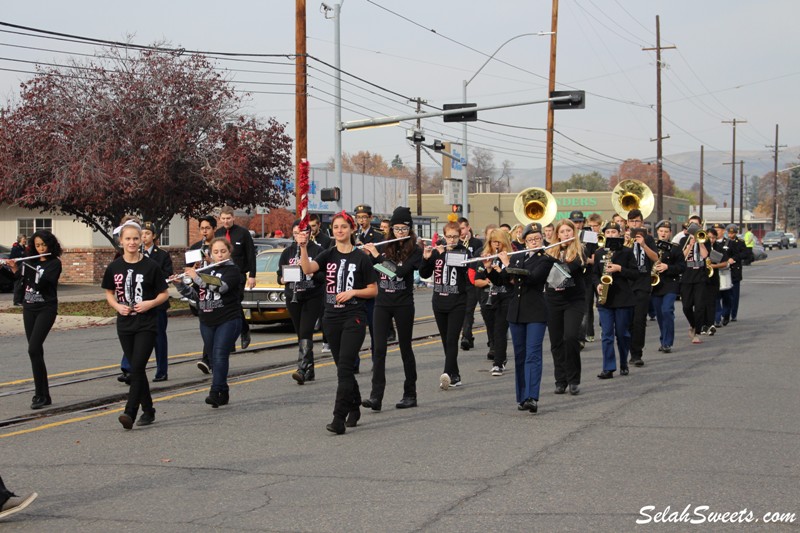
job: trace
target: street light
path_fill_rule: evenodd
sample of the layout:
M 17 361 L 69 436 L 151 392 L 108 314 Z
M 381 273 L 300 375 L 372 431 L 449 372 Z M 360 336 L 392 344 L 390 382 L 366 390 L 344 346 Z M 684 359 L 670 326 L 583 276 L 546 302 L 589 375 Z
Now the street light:
M 495 56 L 502 48 L 512 41 L 522 37 L 531 36 L 537 36 L 554 35 L 554 32 L 538 32 L 534 33 L 525 33 L 517 35 L 509 39 L 500 45 L 487 59 L 469 80 L 463 80 L 463 103 L 467 104 L 467 87 L 483 69 Z M 468 126 L 465 121 L 463 124 L 464 180 L 466 181 L 462 184 L 462 199 L 463 217 L 468 218 L 469 211 L 468 196 L 468 153 L 467 132 Z

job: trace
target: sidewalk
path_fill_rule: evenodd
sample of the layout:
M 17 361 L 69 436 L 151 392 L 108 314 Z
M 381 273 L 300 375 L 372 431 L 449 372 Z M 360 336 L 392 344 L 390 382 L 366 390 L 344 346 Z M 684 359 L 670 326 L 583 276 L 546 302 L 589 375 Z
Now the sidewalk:
M 81 302 L 105 300 L 105 291 L 98 285 L 78 285 L 67 284 L 58 286 L 58 297 L 60 302 Z M 113 324 L 116 319 L 111 317 L 62 316 L 58 316 L 52 330 L 62 330 Z M 24 328 L 21 314 L 0 312 L 0 336 L 24 335 Z M 0 311 L 10 308 L 13 304 L 13 298 L 11 293 L 0 293 Z M 170 286 L 170 296 L 176 298 L 181 297 L 174 286 Z

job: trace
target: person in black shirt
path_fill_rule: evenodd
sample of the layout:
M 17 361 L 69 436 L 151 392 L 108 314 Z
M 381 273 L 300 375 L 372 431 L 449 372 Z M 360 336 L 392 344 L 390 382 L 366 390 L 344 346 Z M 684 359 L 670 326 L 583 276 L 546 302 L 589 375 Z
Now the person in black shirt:
M 13 244 L 9 255 L 9 259 L 14 259 L 26 256 L 27 242 L 27 237 L 21 233 Z M 18 306 L 22 304 L 23 295 L 22 282 L 21 277 L 13 283 L 13 305 Z
M 728 299 L 729 305 L 721 310 L 721 323 L 724 327 L 731 321 L 737 321 L 739 303 L 741 282 L 743 279 L 743 271 L 742 267 L 748 259 L 752 263 L 752 248 L 748 248 L 744 242 L 737 236 L 738 228 L 736 225 L 731 224 L 727 226 L 727 245 L 729 249 L 729 261 L 731 270 L 732 286 L 728 292 Z
M 316 243 L 322 247 L 322 249 L 326 249 L 330 247 L 332 243 L 332 241 L 326 230 L 322 229 L 321 222 L 319 215 L 313 213 L 309 215 L 309 227 L 311 231 L 311 241 Z
M 30 409 L 39 409 L 52 404 L 44 355 L 43 345 L 56 319 L 58 306 L 57 287 L 62 269 L 60 258 L 62 250 L 59 242 L 51 232 L 46 230 L 39 230 L 32 235 L 27 251 L 27 256 L 51 254 L 41 258 L 24 261 L 19 265 L 16 260 L 9 260 L 8 264 L 13 273 L 21 275 L 23 298 L 23 321 L 28 344 L 28 353 L 31 361 L 35 390 Z
M 695 236 L 696 232 L 686 234 L 678 243 L 683 253 L 686 267 L 681 279 L 681 299 L 683 312 L 690 326 L 689 334 L 692 344 L 700 344 L 699 334 L 703 326 L 705 314 L 705 298 L 707 274 L 706 261 L 709 255 L 710 245 L 707 241 L 701 244 L 696 241 Z M 701 223 L 699 216 L 693 216 L 689 218 L 690 227 L 699 227 Z
M 155 413 L 146 374 L 146 366 L 155 344 L 157 321 L 155 309 L 169 299 L 165 276 L 156 263 L 145 257 L 141 252 L 141 227 L 135 221 L 127 221 L 121 228 L 119 232 L 123 253 L 107 267 L 101 285 L 105 290 L 107 303 L 117 311 L 117 332 L 123 351 L 128 357 L 131 365 L 129 394 L 125 409 L 119 421 L 126 430 L 131 430 L 140 405 L 143 413 L 136 424 L 142 426 L 152 424 L 155 419 Z
M 347 427 L 355 427 L 360 417 L 361 396 L 355 374 L 355 363 L 366 334 L 366 321 L 365 300 L 374 298 L 377 294 L 377 277 L 371 261 L 364 252 L 355 248 L 353 237 L 355 222 L 346 212 L 335 214 L 332 220 L 333 235 L 336 242 L 335 246 L 323 251 L 312 260 L 307 253 L 308 234 L 303 233 L 297 237 L 301 252 L 300 264 L 306 276 L 321 271 L 325 273 L 325 320 L 323 325 L 337 368 L 338 384 L 332 422 L 326 426 L 327 430 L 337 434 L 344 434 Z
M 178 276 L 173 280 L 177 288 L 182 295 L 197 302 L 201 333 L 205 346 L 209 348 L 213 368 L 211 389 L 205 403 L 215 408 L 229 403 L 229 387 L 227 381 L 230 351 L 241 330 L 241 297 L 240 292 L 241 274 L 237 266 L 230 261 L 232 246 L 225 238 L 214 238 L 210 244 L 211 263 L 223 263 L 203 272 L 201 277 L 193 266 L 186 268 L 184 275 L 192 279 L 194 285 L 184 285 L 182 276 Z
M 382 232 L 372 227 L 371 224 L 373 217 L 371 205 L 361 204 L 355 207 L 355 219 L 357 226 L 355 234 L 355 245 L 363 245 L 382 242 L 385 238 Z M 375 299 L 370 299 L 365 302 L 365 306 L 367 318 L 367 326 L 370 336 L 370 351 L 374 354 L 374 344 L 375 340 L 373 324 L 375 303 Z M 360 364 L 360 357 L 355 360 L 355 372 L 359 374 Z M 363 253 L 368 253 L 365 249 Z
M 468 285 L 463 288 L 466 293 L 466 299 L 464 321 L 461 330 L 461 349 L 466 351 L 474 348 L 474 336 L 472 330 L 474 322 L 474 317 L 475 309 L 480 299 L 481 290 L 468 282 Z M 474 236 L 468 219 L 461 217 L 458 222 L 460 245 L 466 250 L 469 259 L 478 254 L 483 247 L 482 241 Z
M 417 377 L 415 357 L 412 346 L 412 339 L 415 311 L 413 295 L 414 271 L 419 269 L 423 253 L 417 244 L 415 233 L 411 231 L 412 221 L 410 208 L 401 206 L 395 209 L 390 222 L 388 240 L 404 237 L 411 237 L 404 240 L 386 244 L 380 254 L 374 244 L 368 244 L 364 247 L 371 255 L 375 264 L 380 264 L 395 274 L 391 277 L 383 271 L 379 274 L 377 295 L 374 314 L 374 327 L 375 337 L 373 359 L 372 389 L 369 397 L 361 405 L 380 412 L 386 383 L 385 372 L 385 359 L 393 318 L 397 325 L 397 335 L 405 376 L 403 397 L 394 407 L 399 408 L 417 407 L 417 397 L 416 384 Z
M 201 235 L 201 239 L 189 247 L 189 250 L 201 250 L 203 260 L 193 265 L 187 265 L 197 268 L 205 266 L 211 263 L 210 258 L 210 249 L 211 241 L 215 238 L 214 235 L 217 224 L 216 220 L 212 215 L 207 215 L 199 218 L 199 228 Z M 211 370 L 210 355 L 209 357 L 210 350 L 204 345 L 203 352 L 201 360 L 197 362 L 197 367 L 205 374 L 209 374 Z M 193 314 L 197 317 L 197 311 L 194 307 L 190 307 Z
M 716 228 L 712 228 L 708 233 L 709 242 L 711 246 L 711 250 L 707 264 L 713 273 L 710 277 L 707 277 L 705 296 L 705 315 L 701 334 L 711 336 L 715 335 L 717 329 L 715 323 L 715 317 L 718 299 L 720 292 L 720 270 L 728 267 L 729 256 L 723 241 L 717 238 Z
M 220 221 L 221 227 L 215 233 L 215 237 L 223 237 L 231 243 L 232 247 L 231 258 L 241 272 L 242 278 L 242 289 L 241 294 L 243 299 L 245 290 L 255 288 L 256 264 L 256 257 L 255 248 L 252 237 L 247 229 L 234 223 L 234 209 L 229 206 L 223 206 L 220 211 Z M 242 312 L 241 348 L 245 349 L 250 345 L 251 339 L 249 325 L 244 316 L 244 310 Z
M 279 261 L 277 273 L 278 282 L 286 286 L 286 301 L 288 310 L 297 335 L 299 349 L 297 370 L 292 374 L 292 378 L 300 385 L 315 379 L 313 344 L 313 338 L 314 328 L 322 313 L 324 290 L 324 273 L 319 271 L 313 275 L 302 274 L 300 282 L 285 282 L 284 277 L 284 271 L 286 267 L 300 268 L 300 249 L 298 243 L 302 233 L 309 233 L 309 230 L 299 230 L 300 219 L 293 222 L 292 231 L 294 242 L 282 252 Z M 307 245 L 309 257 L 316 257 L 322 250 L 321 246 L 311 241 Z M 309 239 L 307 234 L 304 239 Z
M 652 289 L 650 279 L 650 275 L 653 263 L 658 259 L 655 241 L 652 236 L 646 234 L 643 225 L 643 213 L 638 209 L 631 209 L 628 214 L 628 227 L 636 236 L 632 238 L 632 252 L 637 263 L 638 275 L 633 284 L 633 292 L 635 300 L 634 313 L 632 319 L 632 326 L 630 346 L 630 363 L 639 368 L 644 365 L 643 356 L 643 350 L 645 345 L 646 327 Z
M 614 344 L 615 340 L 619 351 L 620 375 L 629 374 L 628 359 L 631 335 L 630 327 L 635 301 L 632 284 L 639 274 L 639 269 L 631 249 L 623 246 L 613 251 L 609 242 L 609 238 L 618 238 L 622 236 L 620 225 L 614 222 L 606 223 L 603 230 L 606 241 L 606 247 L 598 249 L 595 254 L 592 280 L 597 292 L 600 295 L 603 287 L 601 281 L 604 274 L 611 275 L 613 281 L 608 288 L 608 295 L 605 303 L 598 302 L 598 312 L 602 333 L 603 371 L 597 377 L 601 379 L 611 379 L 617 368 Z
M 554 227 L 553 244 L 561 243 L 546 252 L 569 277 L 548 282 L 545 293 L 548 306 L 548 328 L 554 367 L 556 394 L 564 394 L 568 388 L 571 395 L 576 395 L 580 393 L 581 369 L 580 327 L 586 311 L 586 292 L 584 284 L 586 263 L 583 244 L 578 237 L 576 226 L 570 219 L 562 219 Z
M 462 385 L 458 362 L 458 337 L 463 325 L 467 302 L 467 292 L 475 289 L 468 281 L 467 267 L 462 263 L 471 256 L 460 240 L 459 225 L 453 221 L 444 226 L 443 230 L 446 246 L 426 246 L 423 252 L 423 260 L 420 270 L 420 276 L 426 278 L 433 276 L 432 306 L 445 354 L 444 372 L 440 375 L 440 388 L 444 390 Z
M 486 325 L 493 362 L 491 376 L 502 376 L 507 362 L 507 349 L 508 323 L 507 319 L 509 303 L 512 295 L 510 281 L 497 283 L 490 281 L 490 272 L 500 272 L 506 267 L 498 257 L 483 262 L 476 267 L 469 270 L 470 277 L 475 287 L 486 291 L 486 298 L 481 303 L 481 309 Z M 483 250 L 483 256 L 495 255 L 501 252 L 509 252 L 513 251 L 508 235 L 503 229 L 491 229 L 486 236 L 486 244 Z
M 168 343 L 167 334 L 169 299 L 156 309 L 157 323 L 157 332 L 155 345 L 156 365 L 156 372 L 153 381 L 159 382 L 168 380 Z M 145 257 L 149 258 L 157 264 L 166 277 L 171 277 L 174 273 L 171 256 L 167 251 L 162 249 L 155 244 L 156 229 L 154 223 L 147 221 L 142 225 L 142 251 Z
M 679 247 L 671 242 L 671 224 L 669 220 L 662 220 L 656 224 L 656 234 L 658 238 L 660 247 L 658 252 L 659 258 L 656 264 L 655 269 L 659 276 L 659 282 L 654 288 L 651 296 L 660 332 L 660 344 L 659 351 L 665 353 L 671 353 L 673 344 L 675 327 L 674 307 L 679 291 L 679 283 L 680 277 L 685 269 L 685 260 Z

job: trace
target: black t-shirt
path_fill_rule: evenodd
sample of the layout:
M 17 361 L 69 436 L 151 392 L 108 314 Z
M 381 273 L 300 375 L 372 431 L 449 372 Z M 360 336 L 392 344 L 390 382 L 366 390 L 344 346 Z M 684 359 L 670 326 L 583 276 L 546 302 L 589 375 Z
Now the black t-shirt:
M 156 263 L 149 259 L 144 257 L 136 263 L 127 263 L 123 257 L 118 257 L 107 267 L 101 285 L 102 289 L 112 290 L 118 303 L 131 307 L 137 303 L 155 299 L 159 294 L 167 289 L 166 277 Z M 117 329 L 119 333 L 135 333 L 141 331 L 156 331 L 156 317 L 155 308 L 143 313 L 138 313 L 125 316 L 118 314 L 117 319 Z
M 420 269 L 420 276 L 426 278 L 432 275 L 434 283 L 432 301 L 434 311 L 446 312 L 452 310 L 460 305 L 466 305 L 466 291 L 473 288 L 468 279 L 468 266 L 455 266 L 458 261 L 468 259 L 469 251 L 459 243 L 453 250 L 439 254 L 438 250 L 434 249 L 431 255 L 427 260 L 423 259 Z
M 201 279 L 194 279 L 195 285 L 178 284 L 177 288 L 182 295 L 197 302 L 198 306 L 198 316 L 201 322 L 210 326 L 216 326 L 232 320 L 240 320 L 242 311 L 241 302 L 242 276 L 241 272 L 237 266 L 229 263 L 202 272 L 202 274 L 216 277 L 220 279 L 222 285 L 207 284 Z
M 312 275 L 303 275 L 301 282 L 291 282 L 285 283 L 286 299 L 291 302 L 296 291 L 298 301 L 304 301 L 318 297 L 323 294 L 325 276 L 322 267 L 319 271 Z M 285 265 L 300 265 L 299 252 L 297 244 L 293 243 L 283 251 L 279 259 L 279 263 L 277 271 L 277 278 L 280 283 L 282 276 L 282 267 Z M 322 246 L 312 241 L 307 244 L 307 251 L 309 258 L 314 259 L 322 250 Z
M 34 260 L 24 261 L 20 264 L 21 273 L 24 291 L 23 302 L 23 308 L 32 311 L 36 311 L 49 306 L 57 306 L 57 286 L 62 270 L 62 264 L 58 258 L 52 258 L 45 261 Z
M 325 277 L 325 319 L 343 318 L 363 311 L 365 299 L 355 297 L 342 304 L 336 303 L 336 295 L 347 290 L 358 290 L 377 282 L 377 275 L 368 256 L 362 251 L 354 248 L 350 253 L 344 254 L 334 247 L 324 250 L 313 259 L 324 273 Z
M 407 259 L 396 263 L 389 261 L 395 270 L 396 278 L 391 278 L 383 273 L 378 273 L 378 295 L 376 299 L 376 305 L 385 307 L 413 305 L 414 271 L 419 269 L 422 259 L 422 251 L 419 247 L 415 247 Z M 389 260 L 382 254 L 373 260 L 377 265 Z

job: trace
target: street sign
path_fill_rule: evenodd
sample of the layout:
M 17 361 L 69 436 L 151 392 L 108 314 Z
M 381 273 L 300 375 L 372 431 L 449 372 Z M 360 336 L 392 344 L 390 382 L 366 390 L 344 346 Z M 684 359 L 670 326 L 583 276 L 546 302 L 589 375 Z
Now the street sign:
M 256 215 L 265 215 L 269 214 L 270 210 L 268 207 L 261 206 L 257 206 L 256 209 Z
M 443 196 L 444 205 L 462 204 L 462 188 L 465 176 L 464 167 L 463 146 L 459 143 L 444 142 L 444 147 L 445 151 L 451 154 L 454 158 L 442 155 Z

